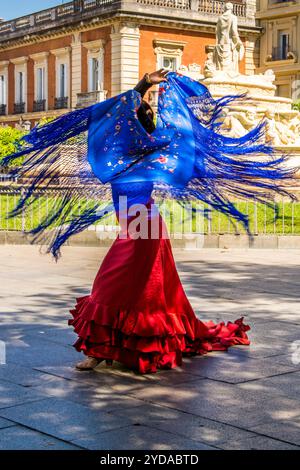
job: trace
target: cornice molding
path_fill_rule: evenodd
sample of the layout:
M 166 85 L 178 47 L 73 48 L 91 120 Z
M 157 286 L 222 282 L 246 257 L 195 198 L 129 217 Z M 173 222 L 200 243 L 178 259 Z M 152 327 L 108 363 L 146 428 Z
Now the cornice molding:
M 50 50 L 50 53 L 58 57 L 69 55 L 71 51 L 71 47 L 69 46 L 65 47 L 59 48 L 58 49 L 54 49 Z
M 49 55 L 49 52 L 47 51 L 38 53 L 31 54 L 29 55 L 30 59 L 34 60 L 35 62 L 39 62 L 46 61 Z
M 155 38 L 153 41 L 154 46 L 157 47 L 165 47 L 172 48 L 176 49 L 181 48 L 183 49 L 188 42 L 186 41 L 181 41 L 173 40 L 162 38 Z
M 199 33 L 203 32 L 215 34 L 215 23 L 210 21 L 182 20 L 171 18 L 160 18 L 154 15 L 148 17 L 130 14 L 120 13 L 109 18 L 95 18 L 91 21 L 87 22 L 82 21 L 77 25 L 64 26 L 58 29 L 39 34 L 25 35 L 21 38 L 12 39 L 5 42 L 0 40 L 0 51 L 9 50 L 33 44 L 47 41 L 50 39 L 57 39 L 79 32 L 97 29 L 100 27 L 106 27 L 111 26 L 117 22 L 126 22 L 138 24 L 140 27 L 145 26 L 151 26 L 165 28 L 170 28 L 188 31 L 196 31 Z M 256 26 L 248 26 L 242 25 L 238 27 L 242 36 L 250 34 L 260 37 L 263 28 Z
M 90 51 L 102 49 L 106 46 L 105 45 L 106 41 L 103 39 L 97 39 L 99 40 L 95 40 L 86 42 L 82 42 L 82 46 L 86 48 L 86 49 Z
M 90 30 L 94 30 L 99 28 L 99 26 L 104 27 L 111 26 L 112 22 L 111 20 L 102 20 L 97 23 L 93 22 L 92 24 L 78 25 L 78 27 L 61 28 L 60 30 L 49 32 L 42 34 L 27 35 L 20 39 L 12 40 L 6 43 L 6 45 L 2 45 L 0 40 L 0 52 L 3 51 L 10 50 L 34 44 L 48 41 L 52 39 L 59 39 L 63 37 L 70 36 L 70 45 L 72 41 L 72 35 L 75 33 L 79 33 L 84 32 Z
M 29 58 L 28 56 L 21 56 L 23 57 L 19 57 L 10 59 L 10 62 L 14 64 L 15 65 L 21 65 L 26 64 Z

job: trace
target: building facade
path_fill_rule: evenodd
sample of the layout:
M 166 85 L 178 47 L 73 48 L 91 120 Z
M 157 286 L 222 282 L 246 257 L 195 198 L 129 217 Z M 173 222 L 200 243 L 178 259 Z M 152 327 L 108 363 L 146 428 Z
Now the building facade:
M 259 9 L 257 13 L 257 18 L 263 30 L 263 33 L 260 42 L 260 67 L 258 71 L 263 72 L 268 69 L 272 69 L 276 75 L 277 95 L 292 98 L 294 102 L 300 100 L 300 0 L 260 0 Z
M 215 26 L 218 15 L 222 13 L 225 2 L 216 0 L 76 0 L 10 21 L 0 22 L 0 123 L 14 125 L 24 121 L 34 124 L 43 117 L 59 115 L 75 108 L 89 105 L 132 88 L 144 73 L 163 67 L 172 70 L 184 69 L 202 71 L 206 57 L 206 47 L 215 43 Z M 256 26 L 256 0 L 234 0 L 234 11 L 239 19 L 239 31 L 245 47 L 245 57 L 241 65 L 241 72 L 249 74 L 254 72 L 258 64 L 257 41 L 260 35 L 260 28 Z

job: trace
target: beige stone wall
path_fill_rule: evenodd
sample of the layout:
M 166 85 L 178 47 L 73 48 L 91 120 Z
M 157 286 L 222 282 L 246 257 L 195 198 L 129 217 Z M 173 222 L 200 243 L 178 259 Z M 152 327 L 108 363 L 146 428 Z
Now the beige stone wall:
M 260 56 L 259 49 L 259 41 L 257 37 L 258 36 L 250 35 L 246 37 L 244 45 L 245 47 L 245 56 L 244 60 L 245 66 L 244 64 L 245 74 L 247 75 L 251 75 L 255 74 L 257 69 L 259 66 L 259 54 Z
M 289 2 L 279 2 L 275 0 L 260 0 L 260 7 L 257 13 L 257 19 L 263 30 L 263 34 L 260 40 L 259 67 L 257 72 L 263 72 L 268 69 L 272 69 L 276 76 L 276 83 L 278 87 L 278 93 L 290 97 L 294 100 L 300 100 L 300 88 L 299 84 L 300 74 L 300 0 L 296 0 Z M 280 45 L 280 35 L 283 32 L 289 34 L 290 39 L 289 56 L 284 60 L 278 57 L 278 49 Z
M 139 78 L 139 60 L 140 40 L 139 25 L 132 23 L 127 23 L 119 22 L 112 25 L 112 32 L 110 36 L 111 40 L 111 90 L 113 96 L 134 87 L 137 83 Z
M 71 107 L 75 109 L 77 102 L 77 94 L 82 92 L 82 87 L 81 73 L 82 61 L 82 54 L 81 33 L 77 32 L 73 35 L 71 47 L 72 49 L 71 72 Z

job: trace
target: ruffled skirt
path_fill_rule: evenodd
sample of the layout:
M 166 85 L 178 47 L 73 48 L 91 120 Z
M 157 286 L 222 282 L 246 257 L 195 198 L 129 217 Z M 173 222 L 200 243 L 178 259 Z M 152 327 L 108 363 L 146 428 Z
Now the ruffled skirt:
M 129 368 L 142 373 L 152 373 L 160 369 L 172 368 L 182 365 L 183 356 L 201 354 L 216 350 L 224 350 L 233 345 L 246 345 L 250 344 L 246 332 L 251 328 L 244 324 L 242 318 L 233 322 L 224 323 L 202 322 L 197 318 L 186 296 L 178 275 L 171 248 L 170 240 L 162 237 L 155 239 L 144 239 L 122 238 L 118 236 L 106 256 L 94 281 L 91 294 L 77 299 L 77 304 L 71 312 L 73 319 L 68 321 L 78 335 L 78 339 L 74 345 L 76 349 L 96 358 L 115 360 Z

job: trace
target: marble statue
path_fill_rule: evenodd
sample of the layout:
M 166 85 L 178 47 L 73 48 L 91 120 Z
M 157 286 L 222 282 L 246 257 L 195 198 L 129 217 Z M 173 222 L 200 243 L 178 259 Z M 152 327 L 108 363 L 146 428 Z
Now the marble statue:
M 280 146 L 286 144 L 287 142 L 284 136 L 284 132 L 283 128 L 279 126 L 278 122 L 276 122 L 275 115 L 274 111 L 268 110 L 267 110 L 265 114 L 265 122 L 266 124 L 265 129 L 265 133 L 266 143 L 270 144 L 274 146 Z
M 210 51 L 207 54 L 207 58 L 204 65 L 204 74 L 206 78 L 213 77 L 214 77 L 216 70 L 216 66 L 214 62 L 214 52 Z
M 296 143 L 296 141 L 297 133 L 292 129 L 291 122 L 290 120 L 283 116 L 281 118 L 276 121 L 276 125 L 278 133 L 282 143 L 285 145 L 292 145 Z
M 300 117 L 298 113 L 297 115 L 288 121 L 289 129 L 295 134 L 296 138 L 300 139 Z
M 201 72 L 201 65 L 196 63 L 190 63 L 192 64 L 185 65 L 181 64 L 177 69 L 177 72 L 181 73 L 195 80 L 199 80 L 204 77 L 203 76 Z
M 214 49 L 214 56 L 213 61 L 217 70 L 239 72 L 239 61 L 241 61 L 244 55 L 244 48 L 238 32 L 238 27 L 237 16 L 233 14 L 233 4 L 229 2 L 225 4 L 225 12 L 217 19 L 216 34 L 216 45 Z
M 225 108 L 222 113 L 221 118 L 222 124 L 220 127 L 220 131 L 230 137 L 237 138 L 241 137 L 253 129 L 259 124 L 260 120 L 256 113 L 256 111 L 249 108 L 244 111 L 237 111 L 229 108 Z
M 220 133 L 221 133 L 229 137 L 236 138 L 242 137 L 242 136 L 246 134 L 246 130 L 240 122 L 236 117 L 230 110 L 229 108 L 224 108 L 223 112 L 222 110 L 222 115 L 220 116 L 222 123 L 219 129 Z
M 265 125 L 264 131 L 265 142 L 275 147 L 284 148 L 294 156 L 300 159 L 300 113 L 292 109 L 292 99 L 276 95 L 276 78 L 273 70 L 269 69 L 263 73 L 243 74 L 239 72 L 239 63 L 243 58 L 245 53 L 243 44 L 239 36 L 238 27 L 238 18 L 233 12 L 233 6 L 232 2 L 226 2 L 223 14 L 217 19 L 216 34 L 216 45 L 206 45 L 207 58 L 203 71 L 204 77 L 201 81 L 209 90 L 214 99 L 219 99 L 227 95 L 246 95 L 248 100 L 234 102 L 223 109 L 220 118 L 218 131 L 229 137 L 238 138 L 243 136 L 264 121 Z

